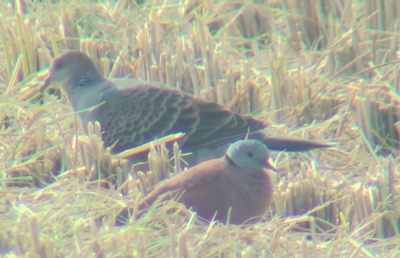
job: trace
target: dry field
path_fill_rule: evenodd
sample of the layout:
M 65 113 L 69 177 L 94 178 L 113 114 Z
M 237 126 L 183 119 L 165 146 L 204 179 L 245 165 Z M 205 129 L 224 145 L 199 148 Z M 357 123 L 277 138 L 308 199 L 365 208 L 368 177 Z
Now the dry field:
M 400 257 L 400 161 L 399 154 L 400 126 L 400 49 L 400 2 L 387 0 L 276 0 L 272 1 L 194 0 L 127 0 L 91 1 L 69 0 L 4 0 L 0 4 L 0 256 L 9 257 Z M 134 207 L 147 188 L 170 174 L 162 173 L 167 157 L 164 148 L 153 149 L 149 157 L 153 172 L 131 173 L 126 161 L 102 147 L 97 126 L 88 137 L 82 132 L 80 122 L 64 95 L 55 87 L 47 94 L 41 95 L 38 91 L 53 57 L 69 49 L 80 50 L 93 57 L 100 72 L 107 77 L 129 77 L 162 82 L 199 96 L 216 101 L 237 112 L 250 114 L 275 124 L 268 131 L 275 134 L 325 140 L 336 144 L 334 148 L 300 153 L 273 152 L 272 156 L 279 170 L 274 176 L 275 190 L 273 203 L 262 222 L 249 226 L 225 225 L 218 223 L 205 224 L 197 219 L 191 211 L 172 201 L 154 204 L 146 215 L 121 227 L 114 226 L 114 218 L 124 206 Z

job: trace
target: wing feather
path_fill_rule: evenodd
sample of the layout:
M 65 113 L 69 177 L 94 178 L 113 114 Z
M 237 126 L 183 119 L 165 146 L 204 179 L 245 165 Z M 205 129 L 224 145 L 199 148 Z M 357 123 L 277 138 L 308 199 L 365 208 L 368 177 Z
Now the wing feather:
M 183 147 L 187 149 L 191 149 L 223 143 L 244 136 L 249 132 L 254 132 L 266 127 L 264 123 L 251 117 L 238 115 L 228 110 L 219 104 L 203 100 L 177 90 L 155 86 L 145 83 L 137 85 L 133 88 L 111 88 L 108 92 L 104 92 L 101 102 L 105 102 L 97 109 L 97 115 L 104 132 L 102 136 L 106 146 L 115 145 L 114 151 L 118 152 L 130 148 L 137 146 L 172 133 L 184 132 L 186 136 Z

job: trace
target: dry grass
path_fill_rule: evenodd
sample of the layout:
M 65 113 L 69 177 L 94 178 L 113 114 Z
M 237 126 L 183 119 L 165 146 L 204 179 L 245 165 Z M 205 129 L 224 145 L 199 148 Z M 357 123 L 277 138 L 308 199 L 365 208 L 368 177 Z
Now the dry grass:
M 398 257 L 400 253 L 400 162 L 399 153 L 400 125 L 399 96 L 400 88 L 398 56 L 400 3 L 386 0 L 320 1 L 311 0 L 249 1 L 105 1 L 101 4 L 89 3 L 83 6 L 78 0 L 52 1 L 0 1 L 0 254 L 9 257 L 330 257 Z M 276 174 L 274 203 L 266 216 L 266 221 L 247 227 L 203 223 L 182 206 L 171 201 L 154 205 L 145 216 L 122 227 L 114 227 L 114 218 L 123 207 L 134 207 L 147 188 L 167 176 L 165 150 L 159 147 L 153 149 L 151 159 L 153 172 L 133 174 L 124 159 L 114 156 L 101 146 L 96 125 L 89 136 L 83 136 L 78 121 L 65 97 L 56 90 L 54 95 L 39 97 L 37 90 L 45 75 L 37 72 L 48 68 L 53 56 L 70 49 L 78 49 L 90 55 L 105 76 L 116 77 L 129 76 L 166 83 L 199 96 L 216 101 L 240 113 L 249 113 L 277 124 L 270 133 L 332 140 L 338 142 L 337 148 L 298 154 L 275 153 L 274 157 L 281 173 Z

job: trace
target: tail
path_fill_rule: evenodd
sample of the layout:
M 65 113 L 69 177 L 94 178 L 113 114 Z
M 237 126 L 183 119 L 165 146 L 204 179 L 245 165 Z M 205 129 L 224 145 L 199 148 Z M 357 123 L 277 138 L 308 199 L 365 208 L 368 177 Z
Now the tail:
M 268 136 L 264 131 L 260 131 L 250 134 L 249 139 L 255 139 L 260 141 L 264 143 L 270 150 L 281 151 L 299 152 L 319 148 L 325 148 L 334 147 L 334 144 L 321 141 L 303 139 L 299 138 L 294 138 L 274 136 Z

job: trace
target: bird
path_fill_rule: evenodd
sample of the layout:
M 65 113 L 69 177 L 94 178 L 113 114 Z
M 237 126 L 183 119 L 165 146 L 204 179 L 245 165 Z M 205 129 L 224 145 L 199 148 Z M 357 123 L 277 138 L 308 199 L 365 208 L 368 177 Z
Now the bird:
M 184 204 L 188 209 L 192 209 L 200 218 L 208 222 L 213 221 L 218 221 L 225 224 L 243 224 L 254 223 L 260 220 L 261 216 L 265 214 L 272 201 L 273 193 L 273 182 L 268 170 L 276 171 L 275 166 L 271 162 L 268 148 L 261 141 L 250 139 L 237 141 L 231 144 L 223 157 L 206 161 L 201 163 L 157 184 L 139 204 L 138 209 L 142 210 L 150 206 L 160 197 L 163 201 L 174 198 L 179 202 Z M 126 207 L 117 217 L 116 225 L 122 225 L 125 223 L 130 210 Z
M 108 79 L 100 75 L 96 68 L 92 59 L 83 52 L 70 50 L 64 53 L 54 59 L 49 69 L 48 75 L 39 90 L 43 93 L 52 83 L 61 85 L 61 89 L 65 92 L 74 110 L 78 113 L 83 125 L 84 132 L 88 133 L 87 123 L 96 121 L 100 123 L 102 132 L 101 136 L 105 146 L 112 146 L 112 152 L 116 153 L 145 144 L 164 136 L 177 133 L 185 133 L 178 143 L 182 151 L 192 153 L 192 166 L 206 160 L 223 156 L 230 143 L 247 138 L 252 138 L 262 141 L 270 150 L 283 151 L 305 151 L 316 148 L 332 147 L 330 143 L 297 138 L 269 136 L 262 130 L 270 125 L 249 115 L 237 114 L 217 103 L 205 100 L 171 87 L 155 82 L 142 81 L 134 78 Z

